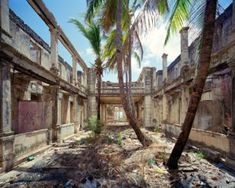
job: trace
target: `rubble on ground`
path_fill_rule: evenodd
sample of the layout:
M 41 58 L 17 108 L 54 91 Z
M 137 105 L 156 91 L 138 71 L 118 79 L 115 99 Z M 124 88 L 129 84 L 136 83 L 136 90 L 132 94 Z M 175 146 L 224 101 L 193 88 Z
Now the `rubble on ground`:
M 90 138 L 90 134 L 86 132 L 82 132 L 72 138 L 61 144 L 56 144 L 42 155 L 34 156 L 34 160 L 29 160 L 18 166 L 12 171 L 5 174 L 0 177 L 0 187 L 18 187 L 22 188 L 31 187 L 35 188 L 40 187 L 61 187 L 74 188 L 78 187 L 91 188 L 101 187 L 103 188 L 150 187 L 154 188 L 159 187 L 235 187 L 235 178 L 233 172 L 227 170 L 221 162 L 219 153 L 205 148 L 202 150 L 191 148 L 186 151 L 181 158 L 179 166 L 179 170 L 172 171 L 168 171 L 164 164 L 168 158 L 173 145 L 172 141 L 165 138 L 163 133 L 143 130 L 154 142 L 150 147 L 143 148 L 137 139 L 133 131 L 127 127 L 113 129 L 105 129 L 100 136 Z M 209 155 L 213 160 L 214 163 L 209 163 L 206 159 Z M 213 159 L 213 153 L 216 154 Z

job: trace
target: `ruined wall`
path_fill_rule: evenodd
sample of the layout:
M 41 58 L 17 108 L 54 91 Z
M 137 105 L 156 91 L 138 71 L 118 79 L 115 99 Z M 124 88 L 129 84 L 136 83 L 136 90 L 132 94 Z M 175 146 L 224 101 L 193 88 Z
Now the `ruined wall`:
M 206 131 L 198 129 L 193 128 L 190 133 L 189 140 L 196 144 L 202 145 L 206 147 L 210 147 L 223 152 L 227 154 L 230 150 L 229 145 L 229 139 L 226 137 L 227 136 L 222 134 L 209 131 Z M 163 125 L 162 126 L 163 131 L 164 130 L 166 134 L 171 136 L 178 137 L 181 131 L 181 126 L 177 125 L 173 126 L 174 125 L 165 124 Z
M 42 148 L 47 146 L 48 142 L 48 130 L 46 129 L 41 129 L 43 130 L 39 130 L 31 132 L 19 134 L 15 135 L 14 142 L 15 161 L 19 160 L 19 159 L 25 155 L 30 155 L 28 154 L 38 149 L 42 149 Z
M 193 127 L 200 129 L 223 133 L 227 134 L 227 130 L 231 127 L 231 102 L 232 97 L 231 92 L 231 71 L 226 64 L 233 55 L 234 46 L 228 46 L 234 39 L 232 36 L 231 28 L 232 22 L 232 6 L 229 6 L 222 15 L 220 15 L 216 22 L 216 31 L 214 36 L 212 60 L 211 65 L 210 73 L 207 78 L 203 93 L 193 125 Z M 158 71 L 156 74 L 157 84 L 157 91 L 155 96 L 156 102 L 155 108 L 157 109 L 155 113 L 156 121 L 160 124 L 168 123 L 173 125 L 178 124 L 182 124 L 184 120 L 191 93 L 191 87 L 193 83 L 193 78 L 194 78 L 199 56 L 199 45 L 200 39 L 198 38 L 191 43 L 188 49 L 189 60 L 188 65 L 189 69 L 185 75 L 181 74 L 180 73 L 181 56 L 180 55 L 169 65 L 167 70 L 168 74 L 167 83 L 164 84 L 162 80 L 162 72 Z
M 50 70 L 52 65 L 50 59 L 50 48 L 48 44 L 42 39 L 17 16 L 15 14 L 13 11 L 10 11 L 10 32 L 13 37 L 12 40 L 12 46 L 14 47 L 21 53 L 37 64 L 39 64 L 48 70 Z M 59 73 L 60 77 L 70 83 L 72 83 L 72 77 L 71 79 L 72 71 L 72 67 L 59 56 Z

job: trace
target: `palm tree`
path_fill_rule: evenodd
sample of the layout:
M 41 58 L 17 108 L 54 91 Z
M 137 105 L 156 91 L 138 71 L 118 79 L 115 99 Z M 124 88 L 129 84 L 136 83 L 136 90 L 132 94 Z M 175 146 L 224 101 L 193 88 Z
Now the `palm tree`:
M 104 69 L 103 66 L 101 55 L 101 34 L 99 25 L 94 23 L 93 21 L 89 23 L 87 23 L 87 26 L 84 26 L 79 20 L 75 19 L 70 19 L 70 22 L 74 24 L 79 30 L 88 40 L 89 41 L 93 51 L 95 53 L 96 57 L 95 63 L 94 65 L 96 73 L 97 79 L 97 121 L 98 125 L 100 122 L 100 106 L 101 102 L 100 101 L 101 92 L 101 88 L 103 69 Z
M 187 112 L 184 121 L 181 132 L 173 149 L 169 159 L 168 160 L 167 165 L 169 169 L 178 169 L 178 162 L 181 155 L 187 142 L 193 123 L 200 100 L 208 73 L 209 68 L 211 59 L 211 54 L 213 41 L 214 31 L 215 20 L 216 12 L 217 0 L 206 0 L 206 6 L 205 11 L 203 31 L 202 30 L 201 46 L 199 54 L 199 60 L 197 74 L 196 78 L 195 78 L 191 96 Z
M 194 81 L 193 91 L 188 108 L 188 109 L 183 125 L 182 131 L 177 141 L 168 161 L 167 166 L 171 169 L 177 168 L 178 161 L 187 142 L 192 126 L 196 113 L 199 102 L 201 97 L 208 72 L 212 47 L 213 38 L 214 30 L 214 25 L 216 8 L 217 0 L 206 0 L 206 7 L 205 11 L 204 24 L 201 42 L 201 47 L 199 55 L 199 60 L 198 73 Z M 199 1 L 193 0 L 176 0 L 168 20 L 168 28 L 165 43 L 166 44 L 171 34 L 179 30 L 183 25 L 185 20 L 189 19 L 190 15 L 190 8 Z M 122 49 L 121 41 L 122 25 L 122 12 L 123 6 L 121 5 L 122 1 L 118 0 L 118 5 L 115 0 L 115 8 L 117 8 L 116 15 L 117 34 L 116 37 L 116 57 L 118 68 L 118 74 L 120 86 L 120 91 L 123 96 L 123 89 L 124 85 L 123 82 L 121 65 Z M 157 9 L 159 14 L 164 14 L 169 13 L 168 4 L 168 0 L 153 1 L 155 0 L 143 0 L 144 6 L 143 4 L 144 9 L 150 10 L 153 9 Z M 105 0 L 89 0 L 97 3 L 93 8 L 91 12 L 96 12 L 99 7 Z M 126 102 L 124 97 L 122 97 L 124 108 Z M 141 23 L 145 19 L 142 15 Z M 130 123 L 134 123 L 131 118 Z M 155 19 L 153 16 L 151 19 Z M 128 106 L 126 106 L 126 107 L 128 111 Z M 132 24 L 133 28 L 135 25 Z M 109 20 L 114 20 L 113 18 Z M 140 25 L 142 24 L 135 24 Z
M 97 10 L 95 9 L 102 8 L 101 22 L 102 28 L 107 32 L 116 25 L 116 31 L 111 31 L 110 34 L 111 38 L 117 40 L 108 40 L 108 44 L 109 48 L 106 48 L 106 53 L 108 50 L 108 54 L 105 56 L 110 56 L 109 59 L 108 64 L 112 66 L 117 67 L 118 74 L 118 78 L 120 90 L 120 94 L 122 101 L 123 107 L 125 111 L 127 118 L 131 126 L 134 130 L 140 142 L 145 146 L 150 144 L 150 140 L 146 138 L 139 128 L 135 112 L 130 90 L 131 80 L 131 50 L 132 46 L 131 35 L 127 35 L 129 28 L 130 19 L 129 2 L 127 1 L 122 1 L 121 6 L 118 0 L 108 0 L 104 1 L 100 0 L 89 0 L 88 3 L 88 9 L 86 18 L 90 21 L 90 16 Z M 127 83 L 125 88 L 123 76 L 123 62 L 129 66 L 124 66 L 129 68 L 129 71 L 125 71 L 126 78 L 130 78 L 125 80 L 129 83 L 129 88 Z M 118 28 L 118 24 L 116 24 L 116 19 L 117 15 L 116 14 L 119 10 L 122 12 L 118 14 L 121 15 L 120 19 L 120 28 Z M 138 36 L 137 32 L 132 36 Z M 123 35 L 123 30 L 126 34 Z M 104 5 L 101 7 L 102 3 Z M 137 54 L 134 52 L 135 56 Z

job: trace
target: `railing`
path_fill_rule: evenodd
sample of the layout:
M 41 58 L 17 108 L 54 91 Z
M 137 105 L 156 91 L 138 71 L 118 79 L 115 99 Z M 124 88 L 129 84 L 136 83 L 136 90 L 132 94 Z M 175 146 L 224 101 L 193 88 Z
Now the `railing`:
M 120 89 L 118 83 L 103 82 L 102 84 L 101 91 L 101 95 L 119 95 L 120 93 Z M 140 95 L 144 94 L 145 90 L 144 88 L 144 84 L 142 83 L 132 83 L 132 85 L 131 90 L 132 94 L 136 95 Z M 126 90 L 126 87 L 125 88 Z M 96 91 L 97 93 L 97 90 Z

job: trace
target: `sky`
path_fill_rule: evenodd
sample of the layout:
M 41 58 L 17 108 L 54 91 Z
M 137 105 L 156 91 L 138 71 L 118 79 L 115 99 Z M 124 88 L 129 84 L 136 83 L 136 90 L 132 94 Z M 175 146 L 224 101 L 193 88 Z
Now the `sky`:
M 43 0 L 49 10 L 53 13 L 58 23 L 61 27 L 72 43 L 82 58 L 89 67 L 91 67 L 95 60 L 95 56 L 86 38 L 78 31 L 76 27 L 69 22 L 69 18 L 77 18 L 82 22 L 87 7 L 86 0 Z M 168 65 L 180 54 L 180 38 L 178 33 L 174 34 L 170 39 L 166 46 L 163 46 L 166 32 L 166 28 L 163 24 L 161 27 L 157 27 L 153 29 L 147 34 L 141 36 L 141 40 L 144 50 L 144 57 L 141 63 L 141 67 L 138 66 L 137 62 L 133 60 L 132 70 L 133 80 L 137 80 L 142 68 L 147 66 L 156 67 L 157 70 L 162 69 L 162 64 L 161 57 L 163 53 L 168 53 Z M 49 30 L 47 26 L 33 10 L 26 0 L 9 0 L 9 5 L 12 10 L 28 25 L 43 39 L 50 45 L 50 35 Z M 59 43 L 59 53 L 71 66 L 72 62 L 72 57 L 64 47 Z M 117 73 L 104 72 L 103 80 L 117 82 Z M 219 0 L 219 4 L 224 8 L 228 7 L 232 0 Z M 191 39 L 195 38 L 197 31 L 190 29 L 190 35 Z M 81 71 L 81 66 L 77 68 Z

